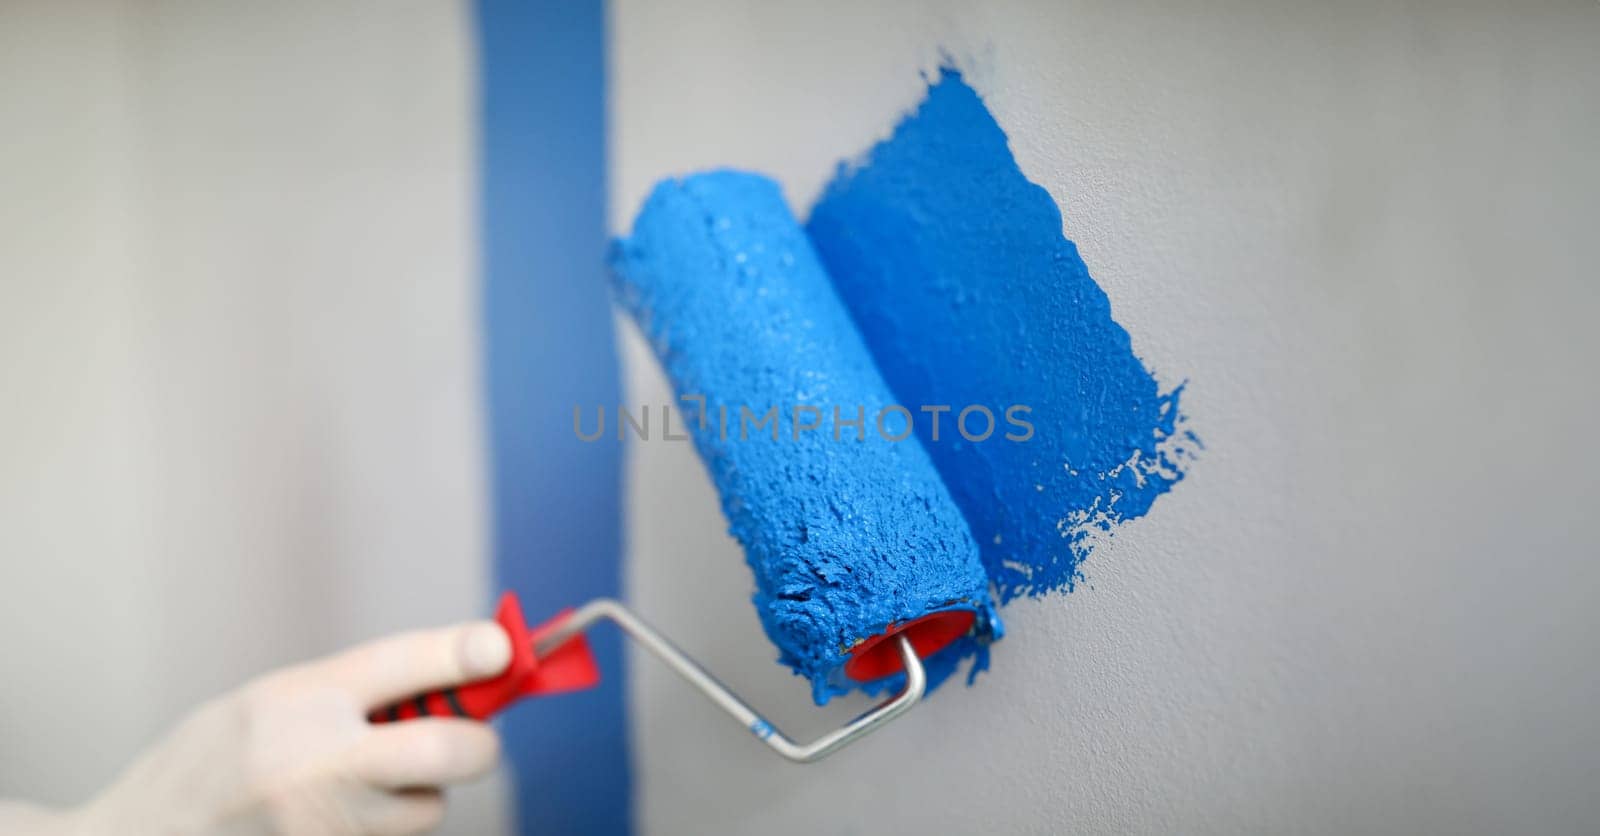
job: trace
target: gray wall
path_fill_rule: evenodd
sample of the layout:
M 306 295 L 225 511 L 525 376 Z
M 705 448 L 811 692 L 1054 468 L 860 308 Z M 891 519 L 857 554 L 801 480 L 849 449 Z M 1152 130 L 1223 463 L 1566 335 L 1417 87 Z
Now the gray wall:
M 1600 74 L 1600 6 L 1209 3 L 1205 4 L 734 3 L 619 0 L 612 7 L 613 224 L 623 230 L 652 182 L 664 174 L 727 163 L 777 174 L 803 214 L 839 156 L 861 152 L 920 97 L 923 72 L 949 54 L 991 105 L 1027 175 L 1049 189 L 1138 353 L 1168 386 L 1189 379 L 1185 404 L 1207 446 L 1187 481 L 1090 558 L 1088 589 L 1008 607 L 1009 634 L 976 687 L 951 686 L 877 737 L 815 768 L 785 765 L 642 656 L 634 686 L 640 822 L 647 833 L 1087 832 L 1591 833 L 1596 819 L 1600 633 L 1596 455 L 1585 438 L 1600 398 L 1589 381 L 1600 290 L 1582 252 L 1600 219 L 1600 112 L 1591 87 Z M 747 599 L 750 583 L 699 464 L 686 446 L 650 442 L 630 451 L 630 591 L 639 608 L 796 733 L 816 733 L 862 705 L 815 711 L 802 684 L 777 667 Z M 670 396 L 647 352 L 629 335 L 630 402 L 666 403 Z
M 472 54 L 463 10 L 447 4 L 8 2 L 0 11 L 0 476 L 0 796 L 76 803 L 102 784 L 192 705 L 263 670 L 401 628 L 454 621 L 483 612 L 487 600 L 473 213 Z M 464 833 L 494 832 L 504 817 L 496 781 L 456 795 L 449 829 Z

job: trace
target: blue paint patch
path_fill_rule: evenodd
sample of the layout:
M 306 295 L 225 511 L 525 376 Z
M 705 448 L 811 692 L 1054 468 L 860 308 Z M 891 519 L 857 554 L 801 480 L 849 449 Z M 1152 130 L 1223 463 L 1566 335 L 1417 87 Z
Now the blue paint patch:
M 953 427 L 956 412 L 946 413 L 936 439 L 930 414 L 919 415 L 916 431 L 970 526 L 1001 601 L 1072 587 L 1096 536 L 1143 514 L 1180 480 L 1199 440 L 1179 427 L 1181 386 L 1165 394 L 1132 350 L 1127 332 L 1113 320 L 1108 298 L 1091 277 L 1073 242 L 1063 236 L 1060 210 L 1045 189 L 1027 180 L 1008 149 L 1007 138 L 980 98 L 956 70 L 945 69 L 930 87 L 925 101 L 857 164 L 843 165 L 813 210 L 806 231 L 894 395 L 903 404 L 987 407 L 998 421 L 996 433 L 1024 431 L 1002 419 L 1009 406 L 1032 408 L 1012 415 L 1034 426 L 1028 441 L 970 443 Z M 976 412 L 968 424 L 976 436 L 986 424 Z
M 606 239 L 603 11 L 601 2 L 479 0 L 476 7 L 481 99 L 480 209 L 495 574 L 499 584 L 517 591 L 531 619 L 539 620 L 592 597 L 620 594 L 620 452 L 616 445 L 583 444 L 570 431 L 572 405 L 617 404 L 620 392 L 610 309 L 601 261 Z M 605 677 L 597 690 L 524 702 L 504 714 L 504 743 L 513 773 L 520 832 L 620 834 L 630 829 L 631 790 L 624 709 L 625 682 L 620 639 L 613 630 L 597 630 L 589 638 Z
M 630 237 L 615 244 L 611 261 L 621 303 L 638 321 L 689 413 L 683 418 L 721 498 L 731 533 L 742 545 L 755 579 L 754 604 L 784 663 L 810 680 L 818 704 L 854 686 L 839 670 L 857 643 L 934 611 L 974 609 L 985 631 L 951 645 L 928 660 L 930 687 L 952 674 L 961 657 L 979 652 L 997 624 L 977 546 L 926 452 L 914 438 L 893 442 L 872 425 L 893 397 L 775 182 L 759 175 L 720 171 L 659 183 L 639 212 Z M 770 430 L 760 425 L 772 410 Z

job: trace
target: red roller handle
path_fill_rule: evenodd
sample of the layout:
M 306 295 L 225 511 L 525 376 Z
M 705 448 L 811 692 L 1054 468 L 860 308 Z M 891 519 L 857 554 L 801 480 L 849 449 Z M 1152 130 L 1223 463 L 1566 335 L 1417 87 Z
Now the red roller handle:
M 485 720 L 521 698 L 582 690 L 592 687 L 600 682 L 600 674 L 587 641 L 581 633 L 541 658 L 535 658 L 533 647 L 543 635 L 556 627 L 572 610 L 564 610 L 554 618 L 531 630 L 527 628 L 519 602 L 514 593 L 507 591 L 501 596 L 495 618 L 512 641 L 512 659 L 506 670 L 493 678 L 422 695 L 373 712 L 369 717 L 372 722 L 382 723 L 428 716 L 451 716 Z

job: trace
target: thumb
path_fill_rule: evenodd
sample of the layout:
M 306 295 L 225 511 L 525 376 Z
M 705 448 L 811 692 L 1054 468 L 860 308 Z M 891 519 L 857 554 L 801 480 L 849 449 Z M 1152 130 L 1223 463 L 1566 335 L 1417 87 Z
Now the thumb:
M 506 669 L 512 654 L 510 639 L 502 627 L 492 621 L 475 621 L 448 627 L 404 633 L 363 644 L 313 664 L 308 674 L 325 678 L 351 692 L 366 709 L 378 708 L 421 693 L 492 677 Z

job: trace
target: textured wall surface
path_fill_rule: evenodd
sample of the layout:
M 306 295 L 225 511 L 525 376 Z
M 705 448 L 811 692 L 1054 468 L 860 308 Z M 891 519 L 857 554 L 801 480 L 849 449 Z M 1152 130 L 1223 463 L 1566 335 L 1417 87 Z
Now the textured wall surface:
M 1587 600 L 1600 579 L 1600 531 L 1590 513 L 1600 468 L 1583 438 L 1597 399 L 1583 363 L 1600 349 L 1590 322 L 1600 297 L 1580 250 L 1600 213 L 1600 177 L 1592 151 L 1600 123 L 1585 81 L 1600 72 L 1600 14 L 1592 4 L 1447 10 L 1423 5 L 1226 3 L 1198 11 L 1088 5 L 619 3 L 611 9 L 612 221 L 620 232 L 658 177 L 723 164 L 774 174 L 803 216 L 840 158 L 862 152 L 923 95 L 923 77 L 948 56 L 989 103 L 1027 176 L 1049 189 L 1116 317 L 1165 388 L 1190 379 L 1184 406 L 1208 445 L 1183 485 L 1089 558 L 1085 588 L 1007 606 L 1008 635 L 974 688 L 950 687 L 877 737 L 812 768 L 785 765 L 644 657 L 635 657 L 633 716 L 641 830 L 654 833 L 1095 832 L 1585 832 L 1600 812 L 1592 793 L 1600 740 L 1589 711 L 1599 699 L 1600 616 Z M 803 683 L 778 666 L 748 601 L 750 579 L 689 445 L 651 442 L 629 448 L 630 594 L 640 609 L 797 735 L 823 730 L 860 706 L 812 709 Z M 647 352 L 625 325 L 631 403 L 665 403 L 671 397 Z

